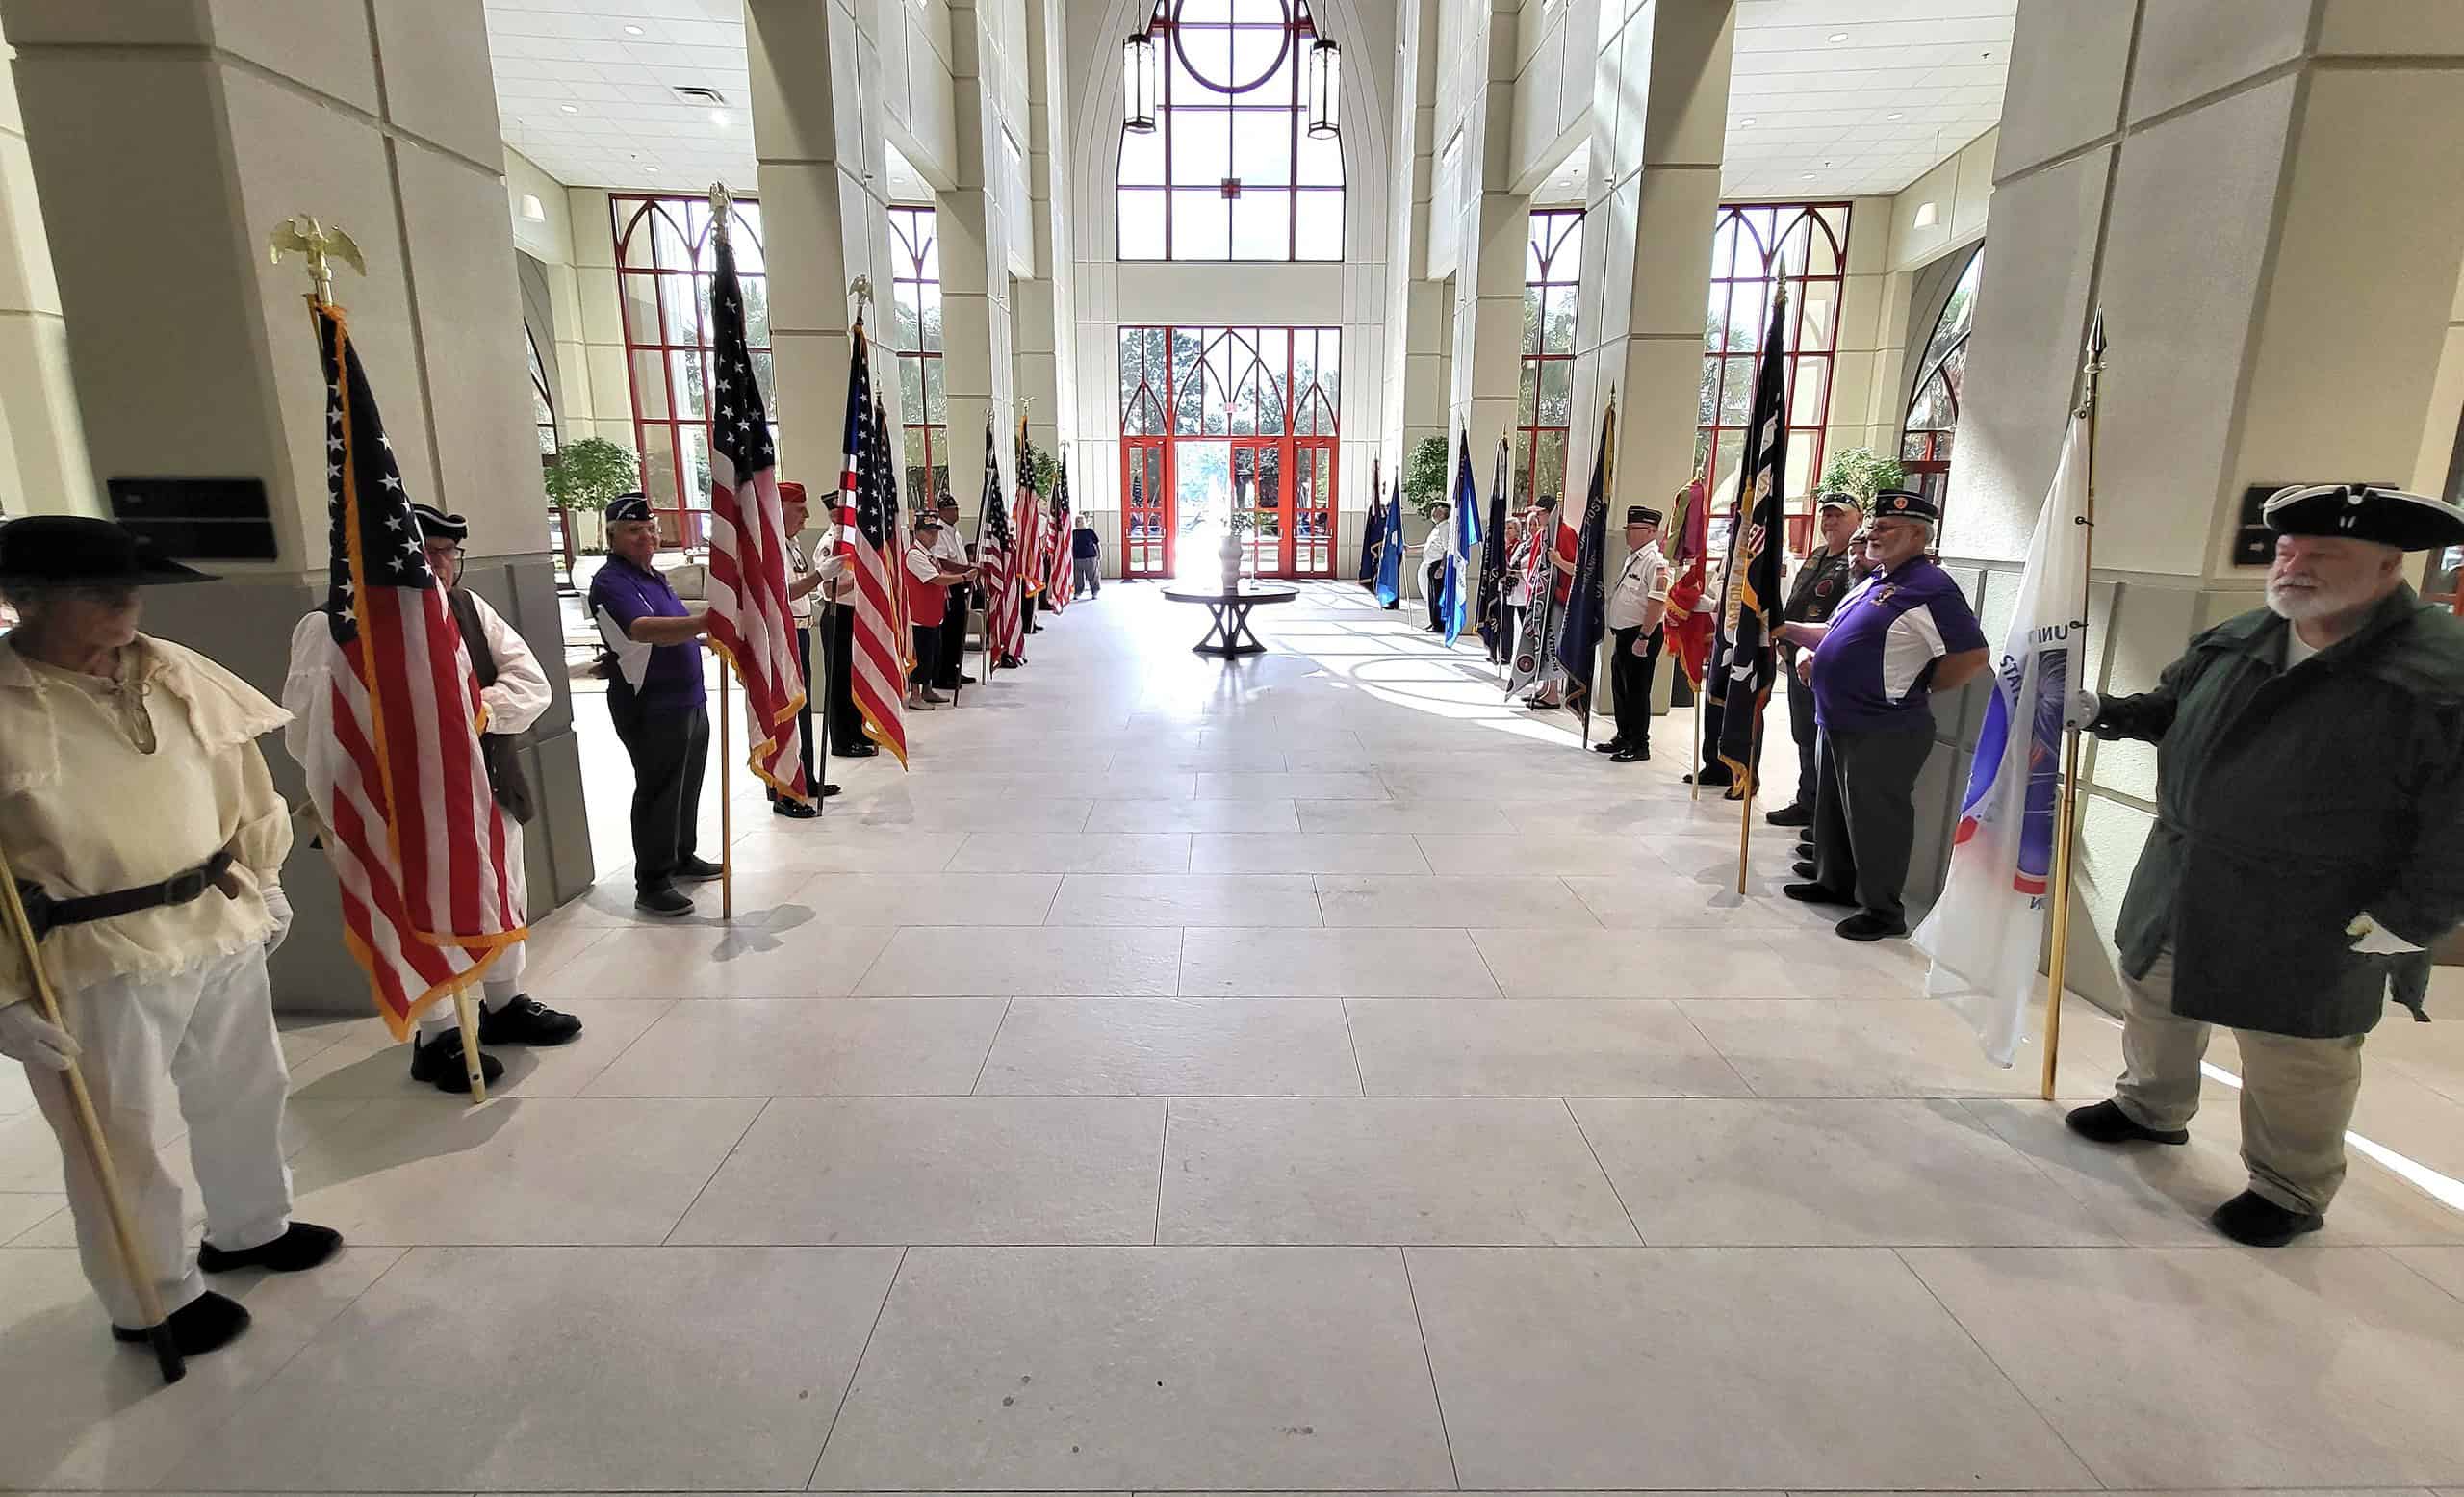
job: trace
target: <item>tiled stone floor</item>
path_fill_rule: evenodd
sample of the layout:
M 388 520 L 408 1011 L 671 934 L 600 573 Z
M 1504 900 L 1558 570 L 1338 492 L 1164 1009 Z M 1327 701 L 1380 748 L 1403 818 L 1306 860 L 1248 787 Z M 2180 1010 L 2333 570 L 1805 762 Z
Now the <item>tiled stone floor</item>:
M 1730 892 L 1735 820 L 1680 787 L 1687 718 L 1663 718 L 1653 763 L 1620 768 L 1576 749 L 1562 720 L 1503 710 L 1486 668 L 1335 585 L 1258 619 L 1276 653 L 1227 666 L 1188 654 L 1199 617 L 1127 585 L 1049 624 L 1029 666 L 914 724 L 915 765 L 854 764 L 827 820 L 778 822 L 737 776 L 737 919 L 646 927 L 631 918 L 620 815 L 602 815 L 603 889 L 540 924 L 533 987 L 589 1020 L 581 1044 L 512 1061 L 500 1099 L 475 1113 L 411 1086 L 373 1020 L 287 1024 L 300 1211 L 349 1232 L 349 1252 L 316 1275 L 241 1284 L 258 1329 L 172 1390 L 106 1341 L 68 1248 L 52 1146 L 13 1071 L 0 1085 L 0 1487 L 195 1491 L 884 1490 L 930 1491 L 2459 1489 L 2464 1484 L 2464 1024 L 2387 1023 L 2372 1043 L 2352 1181 L 2324 1234 L 2272 1255 L 2222 1245 L 2200 1217 L 2239 1184 L 2232 1093 L 2220 1076 L 2189 1149 L 2111 1155 L 2077 1144 L 2021 1070 L 1993 1071 L 1900 946 L 1851 947 L 1775 894 L 1786 841 L 1758 828 L 1748 896 Z M 2117 1030 L 2073 1000 L 2061 1091 L 2092 1098 L 2117 1068 Z M 621 804 L 625 776 L 596 703 L 582 704 L 594 788 Z

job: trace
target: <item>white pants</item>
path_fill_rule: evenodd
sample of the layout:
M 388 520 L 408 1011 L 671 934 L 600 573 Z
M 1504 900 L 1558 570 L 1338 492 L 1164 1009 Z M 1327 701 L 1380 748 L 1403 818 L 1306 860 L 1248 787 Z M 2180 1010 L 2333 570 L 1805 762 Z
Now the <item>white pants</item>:
M 204 1290 L 187 1227 L 187 1193 L 155 1142 L 166 1075 L 173 1086 L 205 1211 L 207 1239 L 224 1250 L 242 1251 L 278 1239 L 289 1227 L 293 1195 L 280 1139 L 288 1081 L 273 1021 L 265 954 L 252 947 L 163 976 L 113 979 L 63 998 L 66 1026 L 81 1045 L 80 1069 L 95 1106 L 139 1240 L 167 1313 L 192 1302 Z M 31 1089 L 63 1148 L 64 1183 L 85 1272 L 115 1324 L 134 1329 L 146 1323 L 120 1263 L 106 1200 L 80 1133 L 64 1073 L 29 1067 Z
M 483 1002 L 490 1009 L 500 1009 L 519 995 L 526 966 L 526 943 L 517 942 L 501 951 L 486 969 L 483 980 Z M 432 1041 L 458 1028 L 458 1005 L 449 998 L 431 1005 L 422 1013 L 415 1026 L 421 1043 Z M 506 864 L 518 884 L 526 876 L 521 825 L 508 815 L 505 819 Z M 521 902 L 526 920 L 526 886 L 523 886 L 525 896 Z

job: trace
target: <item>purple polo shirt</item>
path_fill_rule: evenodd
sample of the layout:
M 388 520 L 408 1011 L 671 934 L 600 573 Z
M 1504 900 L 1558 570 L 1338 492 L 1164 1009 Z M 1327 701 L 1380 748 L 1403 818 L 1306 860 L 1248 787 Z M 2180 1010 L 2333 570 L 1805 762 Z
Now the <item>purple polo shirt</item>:
M 645 616 L 686 617 L 691 612 L 661 575 L 641 569 L 619 555 L 610 555 L 592 580 L 589 601 L 593 618 L 602 607 L 628 631 L 635 620 Z M 639 695 L 644 708 L 679 710 L 702 706 L 705 694 L 700 647 L 691 643 L 654 646 Z M 611 683 L 611 690 L 622 685 L 622 681 Z
M 1818 722 L 1826 729 L 1855 732 L 1907 731 L 1930 725 L 1929 689 L 1933 663 L 1945 655 L 1985 648 L 1987 643 L 1975 616 L 1952 577 L 1920 555 L 1861 584 L 1838 607 L 1813 658 L 1812 682 Z

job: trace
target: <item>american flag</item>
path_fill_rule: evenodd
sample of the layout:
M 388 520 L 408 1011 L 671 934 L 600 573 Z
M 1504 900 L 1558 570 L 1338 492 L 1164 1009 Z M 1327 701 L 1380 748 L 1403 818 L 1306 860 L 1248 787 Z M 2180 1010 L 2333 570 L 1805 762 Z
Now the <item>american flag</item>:
M 1022 645 L 1018 600 L 1013 564 L 1016 542 L 1002 497 L 994 434 L 988 421 L 986 467 L 980 515 L 978 544 L 986 609 L 985 645 L 988 667 L 1018 655 Z
M 877 425 L 869 374 L 867 339 L 860 323 L 854 330 L 845 422 L 838 554 L 849 558 L 849 570 L 855 581 L 851 670 L 852 695 L 869 736 L 906 763 L 907 750 L 902 712 L 907 644 L 901 595 L 903 556 L 898 551 L 894 490 L 883 483 L 887 459 Z
M 708 575 L 709 639 L 732 667 L 744 689 L 750 769 L 770 787 L 799 801 L 810 798 L 802 765 L 800 712 L 806 699 L 787 591 L 786 539 L 776 481 L 776 451 L 748 346 L 743 297 L 725 226 L 716 234 L 716 272 L 711 294 L 713 343 L 709 418 L 710 518 Z
M 315 312 L 328 392 L 327 473 L 331 525 L 327 622 L 332 732 L 311 738 L 302 754 L 309 796 L 323 825 L 340 887 L 346 943 L 369 974 L 376 1006 L 397 1038 L 405 1038 L 422 1009 L 477 981 L 499 951 L 525 938 L 522 870 L 508 865 L 509 828 L 492 794 L 479 744 L 486 717 L 481 693 L 443 588 L 424 557 L 420 529 L 341 310 L 318 305 Z
M 1060 470 L 1050 512 L 1053 540 L 1049 550 L 1050 560 L 1046 571 L 1045 595 L 1055 612 L 1063 612 L 1070 599 L 1072 584 L 1070 503 L 1065 466 Z
M 901 504 L 897 487 L 896 465 L 889 438 L 885 406 L 876 395 L 873 403 L 873 439 L 869 451 L 874 467 L 873 483 L 882 504 L 895 520 L 891 541 L 892 571 L 899 582 L 892 590 L 897 614 L 896 627 L 903 668 L 911 674 L 916 662 L 912 642 L 911 617 L 903 569 L 912 537 L 911 522 Z

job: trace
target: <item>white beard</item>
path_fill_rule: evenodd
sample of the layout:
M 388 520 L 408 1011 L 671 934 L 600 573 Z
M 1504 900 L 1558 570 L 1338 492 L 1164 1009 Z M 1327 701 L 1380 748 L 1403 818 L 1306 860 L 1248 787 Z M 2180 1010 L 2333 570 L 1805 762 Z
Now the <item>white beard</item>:
M 2271 581 L 2267 589 L 2268 607 L 2278 616 L 2296 622 L 2327 616 L 2347 611 L 2368 602 L 2370 594 L 2364 589 L 2332 590 L 2322 586 L 2291 587 Z

